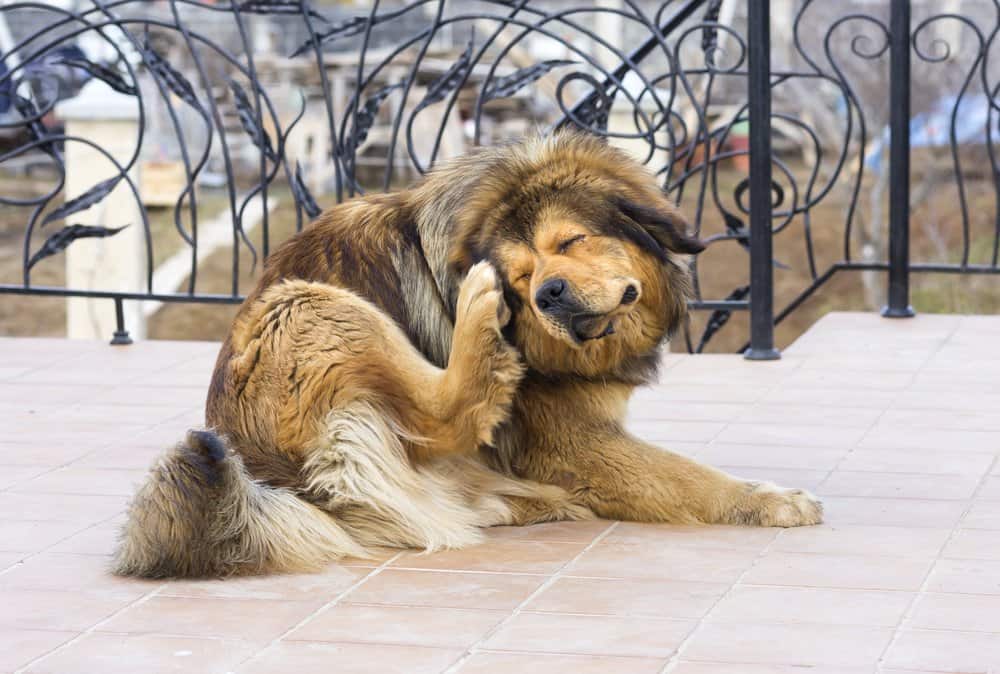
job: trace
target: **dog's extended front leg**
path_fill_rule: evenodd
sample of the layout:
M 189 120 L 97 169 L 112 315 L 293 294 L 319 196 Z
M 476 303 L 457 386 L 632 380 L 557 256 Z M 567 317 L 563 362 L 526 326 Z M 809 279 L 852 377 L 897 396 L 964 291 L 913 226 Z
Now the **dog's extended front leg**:
M 582 503 L 604 518 L 648 522 L 733 524 L 786 527 L 816 524 L 822 521 L 822 506 L 815 497 L 802 489 L 786 489 L 767 482 L 747 481 L 646 443 L 616 428 L 605 427 L 578 433 L 575 441 L 552 451 L 560 458 L 560 466 L 549 475 L 530 475 L 535 479 L 553 481 L 574 491 Z

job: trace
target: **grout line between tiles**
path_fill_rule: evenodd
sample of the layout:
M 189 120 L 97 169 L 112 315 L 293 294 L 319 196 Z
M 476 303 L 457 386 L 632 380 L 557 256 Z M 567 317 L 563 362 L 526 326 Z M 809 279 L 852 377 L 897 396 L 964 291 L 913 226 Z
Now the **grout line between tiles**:
M 727 589 L 697 621 L 691 630 L 678 645 L 664 667 L 660 669 L 660 674 L 667 674 L 673 671 L 679 663 L 685 649 L 692 639 L 715 609 L 728 597 L 732 594 L 735 589 L 757 564 L 773 547 L 785 530 L 782 529 L 762 548 L 753 560 Z
M 386 560 L 360 579 L 339 593 L 332 599 L 316 609 L 276 637 L 254 653 L 234 666 L 234 671 L 253 661 L 296 630 L 311 620 L 339 603 L 343 598 L 368 581 L 378 575 L 394 561 L 403 555 L 405 551 L 400 551 Z
M 910 625 L 917 606 L 922 598 L 926 595 L 930 579 L 944 552 L 959 530 L 959 526 L 975 503 L 975 498 L 982 488 L 1000 459 L 995 456 L 990 466 L 981 477 L 973 493 L 967 501 L 962 514 L 958 521 L 952 528 L 948 536 L 939 548 L 930 565 L 917 592 L 898 622 L 888 643 L 876 661 L 874 669 L 875 674 L 879 674 L 885 669 L 885 660 L 892 648 L 898 641 L 904 629 Z M 914 377 L 915 378 L 933 358 L 952 338 L 963 321 L 958 321 L 949 333 L 947 338 L 924 360 Z
M 122 613 L 134 607 L 145 603 L 157 595 L 166 587 L 166 583 L 162 583 L 154 589 L 130 602 L 100 620 L 68 641 L 53 649 L 33 659 L 13 672 L 13 674 L 21 674 L 30 667 L 56 653 L 62 651 L 98 630 L 102 626 L 115 618 Z
M 982 489 L 992 472 L 1000 462 L 1000 457 L 996 457 L 988 470 L 981 478 L 972 496 L 967 500 L 967 504 L 958 522 L 952 528 L 947 538 L 940 547 L 931 564 L 914 598 L 904 612 L 894 630 L 892 637 L 879 657 L 874 670 L 876 674 L 880 674 L 885 666 L 884 661 L 892 647 L 897 643 L 904 629 L 910 626 L 916 607 L 922 598 L 928 594 L 927 588 L 934 571 L 948 546 L 960 529 L 960 525 L 976 502 L 976 496 Z
M 478 651 L 480 646 L 484 644 L 513 619 L 522 613 L 525 607 L 538 596 L 549 588 L 562 576 L 564 571 L 605 538 L 616 528 L 620 525 L 620 521 L 615 521 L 599 534 L 575 556 L 569 560 L 553 573 L 537 588 L 516 607 L 510 613 L 506 618 L 502 620 L 472 645 L 468 647 L 462 655 L 444 671 L 444 674 L 454 674 L 470 658 Z

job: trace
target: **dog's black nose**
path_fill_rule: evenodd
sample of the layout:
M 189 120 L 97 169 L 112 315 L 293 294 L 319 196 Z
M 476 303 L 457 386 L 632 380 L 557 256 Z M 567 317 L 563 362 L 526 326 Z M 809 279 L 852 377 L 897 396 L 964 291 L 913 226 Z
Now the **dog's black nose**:
M 535 300 L 539 309 L 543 311 L 548 311 L 560 308 L 565 298 L 567 283 L 562 279 L 556 278 L 545 281 L 536 293 Z

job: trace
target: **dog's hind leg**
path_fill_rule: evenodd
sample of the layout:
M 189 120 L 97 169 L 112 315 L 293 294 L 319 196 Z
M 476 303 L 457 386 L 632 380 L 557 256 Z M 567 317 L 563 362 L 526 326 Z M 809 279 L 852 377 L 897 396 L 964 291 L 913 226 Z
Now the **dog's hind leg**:
M 269 434 L 279 448 L 294 455 L 313 449 L 316 432 L 326 426 L 328 414 L 364 401 L 402 431 L 400 435 L 411 459 L 418 462 L 449 454 L 473 452 L 481 444 L 491 442 L 495 427 L 506 418 L 523 371 L 517 352 L 505 342 L 500 332 L 506 311 L 492 266 L 476 265 L 461 286 L 452 349 L 447 368 L 438 368 L 417 350 L 395 322 L 382 311 L 352 292 L 322 284 L 290 280 L 267 291 L 244 320 L 252 322 L 244 344 L 234 344 L 235 354 L 228 365 L 230 383 L 243 409 L 241 418 L 223 420 L 222 427 L 252 426 L 254 445 L 266 444 L 256 439 Z M 276 385 L 282 387 L 276 422 L 267 429 L 268 415 L 259 414 L 263 404 L 273 406 L 278 395 L 271 392 Z

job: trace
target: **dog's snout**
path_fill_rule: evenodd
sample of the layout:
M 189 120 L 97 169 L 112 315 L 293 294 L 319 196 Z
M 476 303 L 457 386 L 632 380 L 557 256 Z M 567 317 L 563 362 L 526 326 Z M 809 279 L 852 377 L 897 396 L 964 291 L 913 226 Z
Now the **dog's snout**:
M 536 293 L 535 298 L 536 304 L 541 311 L 548 311 L 560 308 L 564 304 L 567 294 L 567 284 L 563 279 L 557 278 L 546 280 Z
M 629 305 L 636 301 L 638 297 L 638 291 L 634 284 L 629 284 L 626 288 L 621 298 L 620 303 L 622 305 Z

